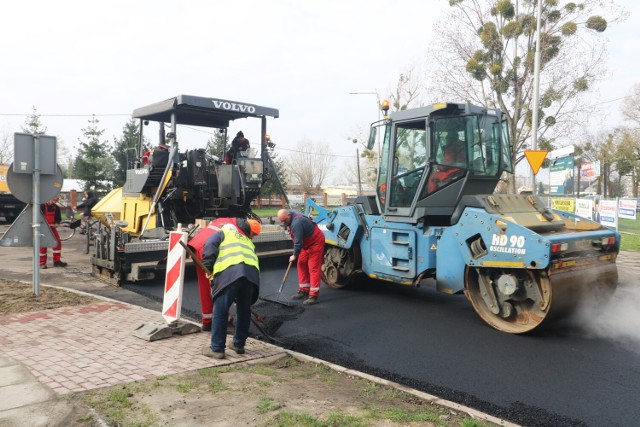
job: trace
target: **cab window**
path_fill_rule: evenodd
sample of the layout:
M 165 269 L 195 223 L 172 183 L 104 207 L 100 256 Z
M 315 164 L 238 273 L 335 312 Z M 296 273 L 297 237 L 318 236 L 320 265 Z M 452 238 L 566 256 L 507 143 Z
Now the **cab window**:
M 428 160 L 427 139 L 426 120 L 422 120 L 403 123 L 398 123 L 395 128 L 395 144 L 393 168 L 391 182 L 390 206 L 397 207 L 409 207 L 415 197 Z

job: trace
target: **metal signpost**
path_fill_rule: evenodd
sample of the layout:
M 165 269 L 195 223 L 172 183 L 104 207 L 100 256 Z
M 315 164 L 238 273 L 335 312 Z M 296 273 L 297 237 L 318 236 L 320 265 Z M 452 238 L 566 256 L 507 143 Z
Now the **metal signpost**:
M 51 199 L 59 193 L 63 182 L 62 171 L 56 163 L 56 137 L 51 136 L 14 133 L 14 161 L 8 171 L 7 176 L 7 183 L 14 196 L 28 205 L 16 219 L 4 235 L 0 241 L 0 246 L 26 247 L 33 246 L 33 287 L 35 296 L 39 296 L 40 290 L 40 247 L 55 247 L 57 243 L 49 226 L 43 219 L 40 210 L 41 203 Z M 29 233 L 33 237 L 29 241 Z

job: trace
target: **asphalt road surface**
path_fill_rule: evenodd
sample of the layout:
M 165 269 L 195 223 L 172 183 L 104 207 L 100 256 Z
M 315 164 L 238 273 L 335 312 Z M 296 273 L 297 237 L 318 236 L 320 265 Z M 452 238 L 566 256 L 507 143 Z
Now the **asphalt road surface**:
M 334 290 L 322 285 L 319 304 L 307 307 L 296 301 L 291 307 L 260 301 L 253 307 L 267 325 L 266 331 L 286 346 L 300 352 L 410 386 L 526 426 L 637 426 L 640 418 L 640 334 L 623 330 L 630 325 L 625 317 L 639 314 L 640 288 L 632 274 L 620 268 L 620 285 L 612 303 L 600 312 L 587 312 L 587 321 L 576 319 L 543 332 L 524 335 L 509 335 L 490 328 L 477 316 L 465 297 L 440 294 L 428 283 L 420 289 L 362 279 L 353 289 Z M 262 263 L 261 296 L 277 293 L 287 265 L 287 258 L 275 258 Z M 183 304 L 184 314 L 199 320 L 199 303 L 195 274 L 192 268 L 186 277 Z M 124 285 L 130 289 L 157 300 L 162 298 L 163 280 Z M 297 274 L 292 268 L 281 295 L 275 297 L 285 302 L 297 290 Z M 630 323 L 638 325 L 637 318 Z

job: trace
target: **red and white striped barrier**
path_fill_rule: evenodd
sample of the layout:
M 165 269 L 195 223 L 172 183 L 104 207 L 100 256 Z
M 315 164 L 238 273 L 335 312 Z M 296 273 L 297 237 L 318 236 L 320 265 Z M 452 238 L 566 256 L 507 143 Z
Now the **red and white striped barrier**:
M 166 321 L 169 323 L 176 321 L 180 318 L 183 292 L 184 276 L 186 252 L 178 241 L 183 241 L 186 245 L 188 236 L 187 232 L 175 231 L 170 233 L 165 283 L 162 314 Z

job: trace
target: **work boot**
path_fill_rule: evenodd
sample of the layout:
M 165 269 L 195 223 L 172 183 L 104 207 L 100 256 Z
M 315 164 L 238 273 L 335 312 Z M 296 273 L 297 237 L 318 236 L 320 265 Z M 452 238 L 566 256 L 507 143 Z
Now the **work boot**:
M 204 331 L 211 331 L 212 329 L 212 324 L 210 323 L 206 323 L 208 324 L 202 324 L 201 330 Z
M 235 344 L 231 343 L 228 348 L 234 351 L 238 354 L 244 354 L 245 352 L 245 348 L 243 347 L 236 347 Z
M 309 297 L 307 293 L 300 290 L 297 293 L 291 296 L 291 299 L 296 300 L 297 300 Z
M 318 303 L 318 298 L 314 296 L 313 296 L 311 297 L 310 297 L 303 302 L 304 305 L 313 305 L 317 303 Z
M 55 261 L 54 264 L 55 267 L 66 267 L 68 264 L 66 262 L 60 261 Z
M 202 350 L 202 355 L 212 358 L 217 359 L 224 359 L 225 355 L 224 351 L 220 352 L 216 352 L 211 349 L 210 346 L 204 346 Z
M 47 265 L 45 263 L 44 265 L 40 265 L 40 269 L 47 269 Z

